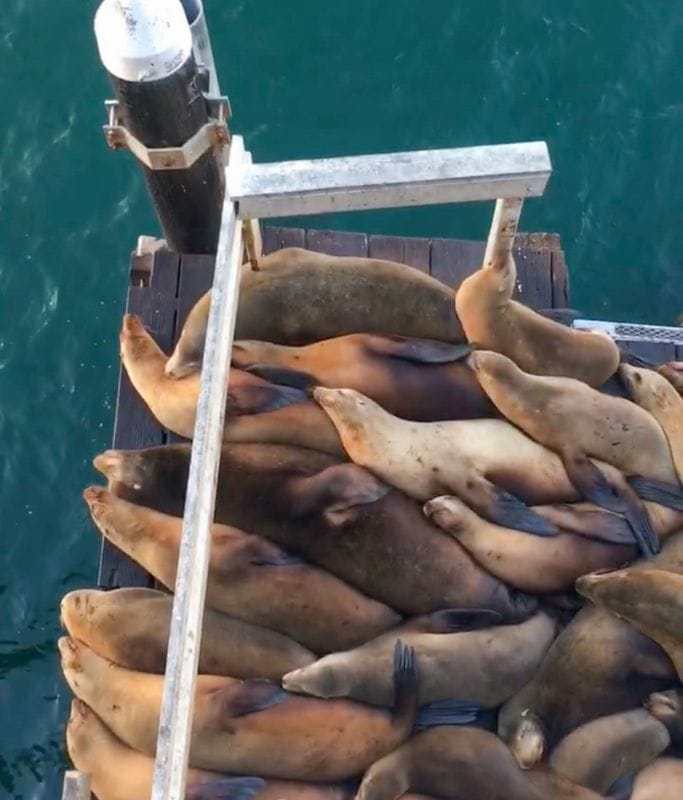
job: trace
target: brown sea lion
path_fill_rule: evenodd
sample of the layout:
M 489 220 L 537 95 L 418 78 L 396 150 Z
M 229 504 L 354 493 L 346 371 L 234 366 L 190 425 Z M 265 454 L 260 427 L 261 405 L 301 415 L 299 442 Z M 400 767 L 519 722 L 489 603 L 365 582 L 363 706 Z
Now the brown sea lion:
M 455 300 L 456 310 L 468 341 L 484 348 L 505 354 L 527 372 L 540 375 L 560 375 L 575 378 L 597 388 L 616 371 L 620 358 L 619 348 L 606 333 L 576 330 L 545 318 L 530 308 L 511 299 L 516 283 L 516 265 L 511 255 L 506 253 L 483 265 L 481 269 L 466 278 L 456 290 Z
M 680 800 L 683 789 L 683 759 L 665 757 L 658 759 L 644 769 L 636 776 L 630 800 Z
M 468 701 L 473 707 L 494 708 L 509 698 L 531 678 L 555 636 L 556 624 L 547 614 L 541 612 L 521 624 L 490 627 L 486 629 L 449 633 L 448 611 L 433 613 L 433 624 L 424 630 L 411 631 L 410 624 L 400 626 L 353 650 L 332 654 L 284 676 L 282 684 L 286 690 L 322 697 L 346 697 L 387 707 L 393 701 L 389 668 L 397 638 L 414 648 L 420 669 L 419 686 L 419 700 L 421 704 L 455 698 Z
M 532 680 L 500 709 L 498 721 L 498 734 L 509 744 L 521 765 L 530 766 L 538 762 L 544 753 L 552 750 L 558 742 L 576 728 L 594 719 L 638 707 L 651 693 L 667 690 L 677 683 L 677 675 L 668 657 L 658 644 L 640 633 L 630 624 L 595 606 L 587 606 L 580 611 L 552 644 Z M 683 574 L 683 531 L 670 537 L 654 560 L 655 565 Z M 641 568 L 653 562 L 639 562 Z
M 149 800 L 152 790 L 154 759 L 137 751 L 125 744 L 112 733 L 86 704 L 80 700 L 73 700 L 66 732 L 68 753 L 76 769 L 89 775 L 92 789 L 99 800 Z M 268 781 L 255 777 L 239 777 L 213 772 L 188 768 L 186 780 L 186 800 L 351 800 L 352 795 L 349 790 L 341 786 L 283 781 Z
M 670 737 L 666 727 L 643 708 L 636 708 L 616 714 L 598 718 L 579 727 L 562 740 L 552 752 L 548 762 L 552 769 L 577 783 L 604 794 L 621 777 L 634 774 L 652 762 L 669 747 Z
M 680 394 L 683 394 L 683 361 L 673 361 L 660 365 L 656 370 L 669 381 Z
M 70 636 L 83 642 L 100 655 L 121 666 L 138 671 L 163 674 L 165 669 L 173 597 L 163 592 L 144 588 L 122 588 L 111 591 L 89 589 L 70 591 L 61 601 L 61 619 Z M 226 675 L 235 678 L 265 678 L 278 680 L 287 672 L 313 662 L 314 655 L 293 640 L 276 632 L 244 622 L 206 608 L 205 613 L 198 671 L 205 674 Z
M 649 412 L 660 424 L 670 445 L 671 453 L 679 480 L 683 481 L 683 398 L 667 379 L 658 372 L 648 369 L 642 369 L 622 363 L 619 370 L 620 376 L 627 388 L 631 400 Z
M 355 647 L 398 623 L 401 617 L 388 607 L 365 596 L 329 573 L 292 556 L 270 541 L 224 525 L 213 524 L 206 599 L 206 606 L 255 624 L 283 633 L 318 654 Z M 182 519 L 131 503 L 100 487 L 86 488 L 83 494 L 94 522 L 103 535 L 148 571 L 167 588 L 174 589 L 182 529 Z
M 464 549 L 434 526 L 423 516 L 420 506 L 401 493 L 391 489 L 355 464 L 343 464 L 324 454 L 305 449 L 275 445 L 243 444 L 223 446 L 217 494 L 215 521 L 255 531 L 329 571 L 367 595 L 406 615 L 426 614 L 442 608 L 481 608 L 499 612 L 504 621 L 521 621 L 534 613 L 536 600 L 509 588 L 477 566 Z M 95 458 L 93 465 L 108 477 L 112 491 L 125 499 L 178 516 L 183 512 L 190 454 L 189 445 L 181 444 L 135 451 L 108 451 Z
M 644 703 L 645 708 L 666 727 L 670 735 L 672 744 L 679 754 L 683 754 L 683 689 L 673 689 L 668 691 L 653 693 Z
M 379 259 L 329 255 L 297 248 L 286 248 L 263 257 L 257 270 L 243 270 L 235 333 L 235 339 L 253 339 L 284 344 L 301 345 L 342 335 L 360 332 L 418 337 L 451 342 L 464 342 L 463 332 L 457 318 L 451 289 L 423 272 L 405 265 Z M 190 312 L 167 368 L 169 374 L 180 377 L 198 369 L 202 359 L 211 295 L 207 292 Z
M 456 345 L 435 341 L 373 335 L 361 333 L 329 339 L 301 347 L 293 347 L 257 341 L 236 341 L 233 348 L 232 361 L 233 366 L 249 370 L 275 383 L 300 387 L 319 386 L 355 389 L 369 396 L 389 412 L 401 418 L 423 421 L 476 418 L 498 416 L 497 411 L 479 385 L 473 372 L 463 361 L 472 348 L 466 345 Z
M 587 572 L 607 567 L 615 568 L 631 561 L 636 555 L 636 547 L 599 541 L 560 528 L 561 533 L 551 537 L 541 537 L 497 525 L 481 518 L 458 498 L 451 496 L 439 496 L 425 503 L 424 512 L 429 518 L 463 545 L 478 563 L 497 578 L 523 591 L 533 594 L 565 591 L 573 588 L 575 579 Z M 608 536 L 614 527 L 615 536 L 624 541 L 632 539 L 630 527 L 617 515 L 599 511 L 584 511 L 587 516 L 586 527 L 610 525 L 610 531 L 601 530 L 602 537 Z M 537 506 L 534 510 L 543 515 L 544 506 Z M 572 513 L 572 507 L 568 505 L 565 515 Z M 583 513 L 574 511 L 575 517 Z
M 197 676 L 189 765 L 197 768 L 293 780 L 334 781 L 353 777 L 405 740 L 413 727 L 417 708 L 417 673 L 412 651 L 399 645 L 394 660 L 395 702 L 393 710 L 381 709 L 345 700 L 322 700 L 287 694 L 273 682 L 259 680 L 241 681 L 226 677 L 203 675 Z M 164 677 L 130 670 L 114 665 L 74 639 L 62 638 L 58 642 L 65 679 L 75 696 L 87 703 L 107 727 L 126 744 L 148 755 L 155 754 Z
M 372 765 L 365 773 L 357 794 L 357 800 L 396 800 L 409 790 L 418 791 L 453 800 L 526 800 L 566 800 L 596 800 L 600 795 L 561 779 L 553 781 L 551 776 L 545 774 L 542 786 L 537 786 L 529 774 L 521 770 L 506 745 L 490 732 L 473 727 L 459 726 L 437 726 L 417 734 L 394 751 Z M 548 794 L 549 783 L 552 787 L 552 794 Z
M 634 567 L 603 573 L 594 573 L 582 576 L 576 582 L 576 589 L 581 594 L 620 618 L 628 621 L 642 633 L 655 641 L 667 652 L 683 681 L 683 575 L 655 567 L 646 568 L 639 565 Z
M 358 392 L 348 389 L 320 388 L 314 389 L 314 396 L 328 414 L 337 429 L 346 452 L 352 460 L 413 497 L 424 501 L 442 494 L 456 494 L 481 516 L 499 525 L 542 535 L 552 535 L 559 532 L 558 527 L 524 505 L 569 502 L 579 499 L 578 491 L 570 480 L 559 456 L 502 419 L 465 420 L 424 423 L 402 420 L 386 412 L 376 403 Z M 631 491 L 618 470 L 601 465 L 612 481 L 626 492 Z

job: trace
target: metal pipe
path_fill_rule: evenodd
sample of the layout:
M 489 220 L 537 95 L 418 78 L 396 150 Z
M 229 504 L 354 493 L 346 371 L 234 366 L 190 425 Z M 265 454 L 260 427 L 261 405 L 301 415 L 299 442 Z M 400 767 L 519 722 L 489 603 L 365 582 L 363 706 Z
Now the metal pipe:
M 512 250 L 523 203 L 523 198 L 519 197 L 497 199 L 486 247 L 484 259 L 484 266 L 494 264 L 504 267 Z
M 209 81 L 208 94 L 214 98 L 220 95 L 220 91 L 217 73 L 214 60 L 208 27 L 204 10 L 202 0 L 181 0 L 191 30 L 194 56 L 198 66 L 204 67 L 208 71 Z

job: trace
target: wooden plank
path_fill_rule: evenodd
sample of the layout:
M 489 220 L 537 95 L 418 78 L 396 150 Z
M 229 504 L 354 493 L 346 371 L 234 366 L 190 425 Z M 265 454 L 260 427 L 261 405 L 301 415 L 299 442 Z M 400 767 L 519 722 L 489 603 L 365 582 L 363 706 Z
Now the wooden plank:
M 291 247 L 305 248 L 305 230 L 302 228 L 291 228 L 272 226 L 262 226 L 263 250 L 264 254 L 270 253 L 276 250 Z
M 190 255 L 186 254 L 181 256 L 180 265 L 180 275 L 178 285 L 177 315 L 173 335 L 174 345 L 177 340 L 190 311 L 200 297 L 211 289 L 213 277 L 215 259 L 214 255 Z
M 524 249 L 512 248 L 517 268 L 517 289 L 515 298 L 536 309 L 546 309 L 552 307 L 553 302 L 551 278 L 551 265 L 552 255 L 549 250 L 533 249 Z
M 463 280 L 481 266 L 485 249 L 484 243 L 464 240 L 441 238 L 433 238 L 431 244 L 431 251 L 430 272 L 433 277 L 454 289 L 458 287 Z
M 553 308 L 567 308 L 569 304 L 569 278 L 565 260 L 564 252 L 559 248 L 551 251 L 551 272 L 552 304 Z
M 426 238 L 371 235 L 368 238 L 368 255 L 372 258 L 383 259 L 409 265 L 429 274 L 431 247 L 431 241 Z
M 180 260 L 178 255 L 164 251 L 158 251 L 154 256 L 152 269 L 148 286 L 133 285 L 129 287 L 126 305 L 126 312 L 137 314 L 161 347 L 168 352 L 171 346 L 176 309 L 176 293 Z M 112 447 L 116 449 L 136 449 L 164 444 L 165 439 L 163 430 L 139 398 L 129 381 L 125 371 L 120 368 Z M 113 588 L 125 586 L 151 586 L 151 580 L 148 574 L 104 538 L 101 546 L 98 585 L 103 588 Z M 147 273 L 143 263 L 149 257 L 132 255 L 131 260 L 131 274 L 137 282 Z
M 338 256 L 349 256 L 366 257 L 368 252 L 368 238 L 366 234 L 362 233 L 323 230 L 306 230 L 306 249 Z

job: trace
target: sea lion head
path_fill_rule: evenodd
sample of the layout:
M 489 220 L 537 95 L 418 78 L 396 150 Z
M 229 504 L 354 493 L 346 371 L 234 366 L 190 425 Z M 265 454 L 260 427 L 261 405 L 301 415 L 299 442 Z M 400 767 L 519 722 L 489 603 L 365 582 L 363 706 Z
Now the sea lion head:
M 336 665 L 340 654 L 333 654 L 302 668 L 294 670 L 284 675 L 282 679 L 282 686 L 285 690 L 301 694 L 306 694 L 322 698 L 332 698 L 348 696 L 352 687 L 342 663 L 338 669 Z
M 619 375 L 632 401 L 648 410 L 658 407 L 663 408 L 672 402 L 677 402 L 678 395 L 675 389 L 663 375 L 650 369 L 640 368 L 624 363 L 619 366 Z
M 526 708 L 522 713 L 521 718 L 508 744 L 521 769 L 529 769 L 541 761 L 545 750 L 545 734 L 543 725 L 538 717 Z
M 672 361 L 661 365 L 656 371 L 663 376 L 677 389 L 679 393 L 683 393 L 683 361 Z
M 497 381 L 503 380 L 516 371 L 522 372 L 512 360 L 501 354 L 493 351 L 474 349 L 466 359 L 466 363 L 478 376 L 482 375 L 489 376 Z
M 111 449 L 95 456 L 92 465 L 108 479 L 110 486 L 120 483 L 134 490 L 139 489 L 147 471 L 145 459 L 138 456 L 138 451 L 130 450 L 117 450 Z
M 86 703 L 81 700 L 74 698 L 71 703 L 69 717 L 67 723 L 67 746 L 71 755 L 74 751 L 74 748 L 79 752 L 88 748 L 93 742 L 92 730 L 96 722 L 95 714 Z
M 86 589 L 71 591 L 62 598 L 60 605 L 60 621 L 72 637 L 80 639 L 88 638 L 84 635 L 92 624 L 92 619 L 96 606 L 91 600 L 92 595 L 102 594 L 97 590 Z
M 438 526 L 444 530 L 454 535 L 464 530 L 471 521 L 474 515 L 470 508 L 457 497 L 446 495 L 442 495 L 429 500 L 423 507 L 423 513 Z
M 171 377 L 180 378 L 200 370 L 202 365 L 210 307 L 211 291 L 207 291 L 197 302 L 188 316 L 176 346 L 165 367 L 165 373 Z
M 337 429 L 347 452 L 350 446 L 356 446 L 367 443 L 367 431 L 377 425 L 386 414 L 382 408 L 372 400 L 359 392 L 351 389 L 335 389 L 316 387 L 313 392 L 314 398 L 328 415 Z
M 120 354 L 124 362 L 131 363 L 153 359 L 166 360 L 166 356 L 160 349 L 139 318 L 132 314 L 124 314 L 119 336 Z
M 637 607 L 641 602 L 638 593 L 633 591 L 633 572 L 629 569 L 611 570 L 610 568 L 589 573 L 578 578 L 575 583 L 576 591 L 596 604 L 603 605 L 608 601 L 611 611 L 619 616 L 617 609 L 624 611 Z
M 670 723 L 680 718 L 683 719 L 683 692 L 677 688 L 663 692 L 652 693 L 644 703 L 644 707 L 654 716 L 664 724 Z

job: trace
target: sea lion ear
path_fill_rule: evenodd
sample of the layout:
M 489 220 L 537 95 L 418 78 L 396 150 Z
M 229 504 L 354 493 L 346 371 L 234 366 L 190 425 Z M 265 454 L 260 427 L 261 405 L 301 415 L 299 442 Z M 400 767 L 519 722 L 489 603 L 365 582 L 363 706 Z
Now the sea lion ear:
M 254 385 L 240 386 L 229 389 L 226 407 L 226 417 L 270 412 L 307 399 L 306 394 L 299 389 L 287 386 L 280 386 L 272 384 L 264 384 L 262 385 Z
M 254 364 L 244 368 L 244 371 L 262 378 L 272 383 L 296 388 L 303 391 L 315 387 L 318 383 L 315 377 L 305 372 L 282 366 L 275 364 Z
M 377 337 L 370 338 L 365 347 L 376 355 L 391 357 L 415 363 L 430 364 L 440 364 L 456 362 L 462 360 L 468 356 L 471 351 L 471 346 L 467 343 L 453 344 L 435 340 L 406 338 L 402 337 Z
M 267 787 L 265 780 L 258 777 L 229 777 L 225 776 L 205 781 L 199 786 L 186 790 L 186 800 L 249 800 Z

